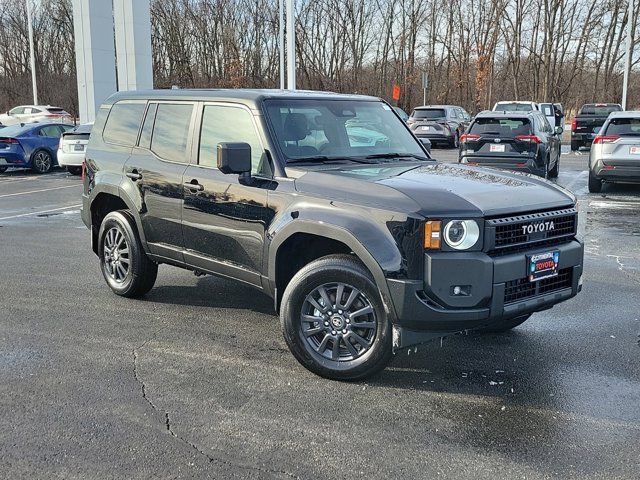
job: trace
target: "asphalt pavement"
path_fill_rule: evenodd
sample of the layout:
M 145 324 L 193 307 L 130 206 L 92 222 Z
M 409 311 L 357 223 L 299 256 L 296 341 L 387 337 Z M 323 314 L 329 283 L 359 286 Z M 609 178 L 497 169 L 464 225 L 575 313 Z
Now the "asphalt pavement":
M 563 154 L 558 182 L 579 196 L 581 232 L 586 244 L 584 289 L 576 298 L 537 315 L 509 334 L 453 336 L 398 354 L 384 372 L 367 382 L 343 383 L 321 379 L 302 368 L 287 351 L 270 299 L 241 284 L 162 266 L 154 289 L 142 300 L 125 300 L 112 294 L 101 277 L 97 259 L 91 251 L 89 233 L 80 220 L 80 179 L 59 171 L 42 177 L 18 170 L 0 174 L 0 432 L 0 478 L 306 478 L 597 479 L 638 479 L 640 470 L 640 186 L 606 186 L 599 195 L 587 194 L 587 154 Z M 454 151 L 434 149 L 435 158 L 455 162 Z

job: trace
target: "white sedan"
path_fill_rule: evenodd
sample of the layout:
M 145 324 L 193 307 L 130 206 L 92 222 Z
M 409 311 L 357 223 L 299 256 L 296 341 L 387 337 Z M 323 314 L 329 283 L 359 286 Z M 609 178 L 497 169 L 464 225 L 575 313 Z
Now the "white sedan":
M 82 171 L 82 165 L 85 158 L 85 153 L 93 123 L 80 125 L 62 134 L 57 153 L 58 164 L 63 167 L 66 167 L 69 172 L 74 175 L 79 175 Z

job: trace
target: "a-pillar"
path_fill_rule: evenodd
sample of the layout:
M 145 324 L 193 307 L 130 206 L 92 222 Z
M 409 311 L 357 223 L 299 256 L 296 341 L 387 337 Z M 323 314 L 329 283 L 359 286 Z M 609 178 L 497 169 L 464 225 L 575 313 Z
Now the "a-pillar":
M 152 61 L 150 6 L 150 0 L 113 0 L 113 11 L 115 26 L 115 43 L 116 47 L 118 87 L 119 91 L 149 89 L 153 88 Z
M 116 91 L 115 53 L 113 31 L 114 27 L 111 2 L 107 1 L 85 0 L 73 0 L 74 29 L 80 122 L 84 123 L 94 121 L 96 113 L 103 101 Z

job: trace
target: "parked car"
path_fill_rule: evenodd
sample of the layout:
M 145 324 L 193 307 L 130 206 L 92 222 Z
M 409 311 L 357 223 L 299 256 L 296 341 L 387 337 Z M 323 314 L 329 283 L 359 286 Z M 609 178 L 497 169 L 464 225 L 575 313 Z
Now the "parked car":
M 402 120 L 406 122 L 409 118 L 409 115 L 401 108 L 397 106 L 394 106 L 393 108 L 398 115 Z
M 493 111 L 499 111 L 511 113 L 512 112 L 522 112 L 539 111 L 539 106 L 536 102 L 528 101 L 500 101 L 494 104 Z
M 152 290 L 161 263 L 241 281 L 273 297 L 286 343 L 303 366 L 320 375 L 341 380 L 362 379 L 384 368 L 394 351 L 465 329 L 504 331 L 523 323 L 533 312 L 544 310 L 577 294 L 581 287 L 583 244 L 576 238 L 577 214 L 574 195 L 548 183 L 507 172 L 436 163 L 386 103 L 374 97 L 322 93 L 251 90 L 164 90 L 116 93 L 101 106 L 87 147 L 82 212 L 105 282 L 117 296 L 139 297 Z M 352 146 L 347 130 L 353 124 L 366 124 L 388 138 L 388 142 Z
M 559 103 L 555 103 L 545 102 L 539 103 L 528 101 L 500 101 L 495 104 L 492 111 L 515 112 L 519 112 L 540 111 L 547 119 L 550 125 L 554 128 L 560 127 L 559 132 L 564 131 L 564 111 L 562 105 Z
M 407 121 L 414 134 L 420 139 L 425 138 L 429 140 L 431 144 L 443 144 L 453 148 L 458 148 L 460 136 L 464 133 L 469 124 L 471 117 L 463 108 L 452 105 L 429 105 L 415 108 Z
M 57 151 L 60 138 L 62 133 L 73 128 L 71 124 L 36 123 L 32 124 L 23 124 L 7 126 L 0 131 L 0 174 L 10 167 L 30 168 L 38 173 L 49 173 L 57 163 Z
M 554 130 L 541 112 L 533 111 L 519 113 L 511 112 L 492 111 L 479 113 L 472 122 L 467 133 L 462 137 L 459 158 L 460 163 L 495 167 L 531 173 L 547 178 L 556 178 L 559 172 L 560 150 L 561 141 L 559 137 L 560 129 Z
M 640 183 L 640 111 L 627 111 L 623 112 L 612 112 L 602 127 L 599 133 L 594 139 L 589 158 L 589 177 L 588 186 L 590 192 L 597 193 L 601 191 L 604 182 Z
M 73 120 L 72 116 L 67 112 L 61 108 L 48 105 L 44 106 L 28 105 L 26 106 L 18 106 L 0 116 L 0 124 L 7 126 L 21 123 L 40 122 L 55 122 L 71 124 Z
M 571 150 L 576 151 L 582 147 L 590 147 L 593 141 L 608 117 L 610 113 L 623 110 L 620 104 L 608 103 L 591 103 L 582 106 L 577 116 L 573 118 L 571 126 Z
M 89 140 L 91 129 L 94 123 L 88 123 L 76 127 L 62 134 L 57 151 L 57 159 L 59 166 L 64 167 L 73 175 L 80 175 L 82 170 L 82 165 L 85 158 L 85 150 Z

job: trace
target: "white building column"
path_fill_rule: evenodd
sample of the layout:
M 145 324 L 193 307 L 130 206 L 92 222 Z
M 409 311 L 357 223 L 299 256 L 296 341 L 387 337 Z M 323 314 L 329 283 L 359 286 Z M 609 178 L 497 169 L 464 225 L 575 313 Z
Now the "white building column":
M 96 113 L 103 101 L 116 91 L 115 56 L 113 30 L 114 26 L 111 2 L 107 1 L 83 0 L 73 0 L 74 27 L 77 77 L 80 123 L 84 123 L 94 121 Z
M 130 90 L 153 89 L 151 33 L 150 10 L 150 0 L 113 0 L 113 12 L 115 27 L 115 39 L 117 63 L 118 90 L 123 91 Z

